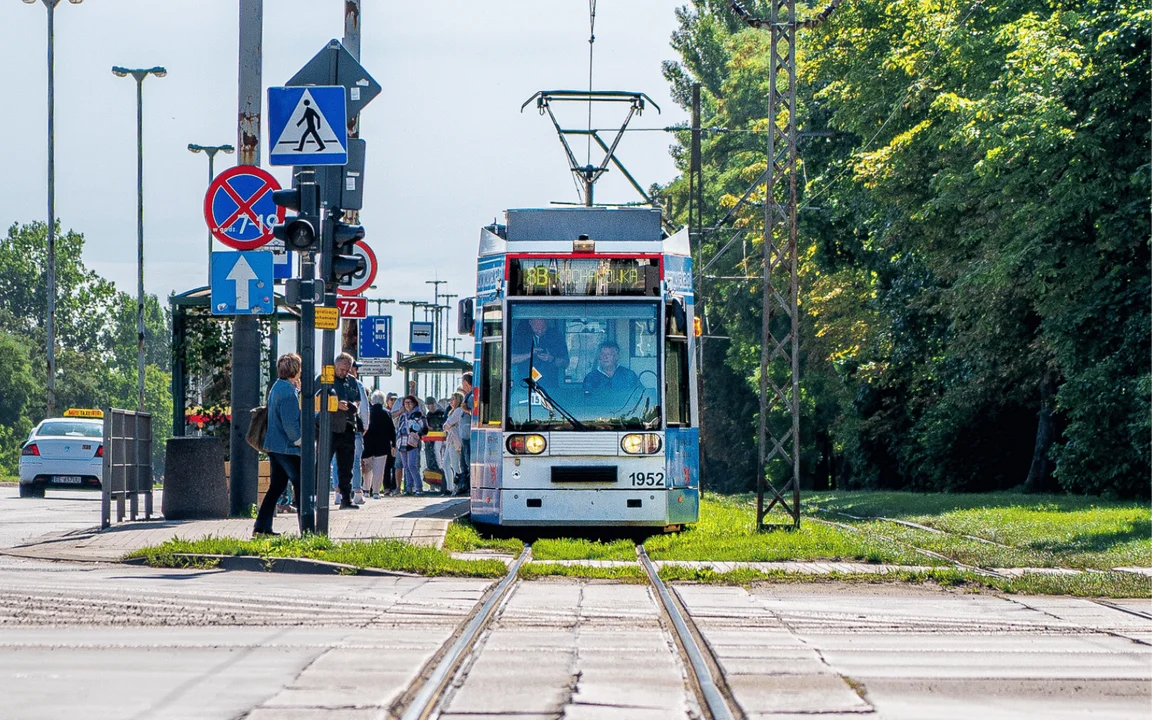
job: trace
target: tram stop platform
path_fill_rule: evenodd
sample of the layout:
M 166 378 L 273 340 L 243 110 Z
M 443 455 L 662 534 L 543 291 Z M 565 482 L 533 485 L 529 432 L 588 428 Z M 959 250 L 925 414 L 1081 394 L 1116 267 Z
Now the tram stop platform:
M 208 537 L 251 539 L 254 519 L 248 518 L 233 518 L 218 520 L 157 520 L 120 523 L 101 531 L 96 517 L 92 528 L 42 536 L 20 545 L 0 551 L 6 555 L 47 560 L 102 562 L 118 562 L 127 553 L 146 547 L 158 545 L 173 538 L 192 540 Z M 368 501 L 357 510 L 340 510 L 331 505 L 329 516 L 329 537 L 337 541 L 395 539 L 414 544 L 442 547 L 449 523 L 468 512 L 468 499 L 433 495 L 384 497 Z M 278 514 L 274 521 L 274 531 L 284 534 L 299 534 L 296 514 Z M 161 507 L 158 496 L 154 505 Z

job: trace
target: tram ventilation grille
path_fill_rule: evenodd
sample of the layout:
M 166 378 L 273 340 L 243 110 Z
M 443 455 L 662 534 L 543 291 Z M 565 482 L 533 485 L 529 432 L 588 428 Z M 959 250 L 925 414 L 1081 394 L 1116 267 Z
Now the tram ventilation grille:
M 555 483 L 617 483 L 617 467 L 613 466 L 563 466 L 551 468 L 551 481 Z
M 563 455 L 614 456 L 619 455 L 619 439 L 615 433 L 585 433 L 566 434 L 552 433 L 548 443 L 551 456 Z

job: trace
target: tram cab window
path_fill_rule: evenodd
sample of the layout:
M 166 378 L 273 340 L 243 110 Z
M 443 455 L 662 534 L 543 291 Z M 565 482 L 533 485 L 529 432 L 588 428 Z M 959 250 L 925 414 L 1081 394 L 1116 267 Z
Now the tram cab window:
M 499 305 L 484 307 L 482 318 L 482 338 L 480 392 L 480 423 L 486 425 L 499 425 L 503 419 L 503 410 L 501 393 L 504 386 L 503 359 L 502 310 Z
M 666 322 L 665 361 L 665 397 L 667 404 L 667 413 L 666 422 L 668 426 L 688 427 L 691 423 L 690 419 L 689 398 L 690 394 L 687 331 L 688 324 L 686 309 L 681 301 L 667 303 L 665 311 Z
M 509 429 L 599 430 L 634 429 L 655 429 L 661 427 L 660 354 L 658 306 L 655 302 L 538 302 L 526 301 L 510 304 L 508 398 Z

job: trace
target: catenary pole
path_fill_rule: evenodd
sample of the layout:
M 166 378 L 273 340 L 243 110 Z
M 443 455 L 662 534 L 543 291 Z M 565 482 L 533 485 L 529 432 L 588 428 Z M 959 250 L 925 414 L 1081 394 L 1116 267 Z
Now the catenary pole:
M 258 319 L 251 315 L 237 315 L 233 322 L 231 397 L 232 417 L 230 439 L 230 511 L 233 516 L 247 515 L 251 506 L 256 503 L 258 494 L 258 454 L 246 442 L 251 409 L 258 405 L 260 395 L 261 351 Z M 238 165 L 258 166 L 261 160 L 260 137 L 262 106 L 262 34 L 263 0 L 239 0 L 238 107 L 237 146 L 239 150 Z

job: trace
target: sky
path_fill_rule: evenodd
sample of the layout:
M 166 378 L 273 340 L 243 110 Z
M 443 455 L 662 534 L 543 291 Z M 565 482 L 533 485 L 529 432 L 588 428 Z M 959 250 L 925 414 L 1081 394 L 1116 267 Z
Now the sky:
M 540 89 L 587 89 L 589 8 L 587 0 L 446 0 L 434 3 L 364 0 L 361 63 L 384 89 L 361 115 L 361 137 L 366 140 L 365 205 L 360 218 L 380 266 L 372 297 L 432 301 L 432 279 L 446 280 L 440 292 L 473 295 L 478 230 L 508 209 L 579 201 L 563 150 L 548 119 L 519 106 Z M 135 81 L 112 75 L 111 66 L 167 68 L 167 77 L 145 79 L 143 104 L 145 288 L 161 298 L 206 284 L 208 240 L 202 207 L 209 174 L 205 155 L 188 152 L 187 144 L 236 145 L 238 12 L 236 0 L 88 0 L 77 6 L 61 0 L 55 16 L 56 213 L 64 228 L 85 234 L 84 263 L 129 293 L 136 292 L 136 172 Z M 47 137 L 46 11 L 42 4 L 0 1 L 0 67 L 7 67 L 0 138 L 0 221 L 8 225 L 46 219 Z M 671 100 L 660 63 L 675 57 L 669 45 L 679 0 L 601 0 L 596 3 L 594 88 L 647 92 L 663 112 L 648 109 L 631 127 L 663 127 L 687 121 L 687 113 Z M 281 85 L 343 29 L 343 0 L 265 0 L 263 85 Z M 643 186 L 670 181 L 677 172 L 668 153 L 670 134 L 638 131 L 624 138 L 617 155 Z M 632 202 L 640 199 L 618 173 L 610 172 L 597 184 L 597 202 Z M 627 109 L 620 106 L 593 113 L 593 127 L 617 127 Z M 562 125 L 587 126 L 586 106 L 557 107 Z M 407 351 L 409 308 L 396 310 L 397 349 Z M 289 187 L 290 169 L 267 165 L 267 123 L 262 138 L 262 165 Z M 215 172 L 235 164 L 236 155 L 218 154 Z

